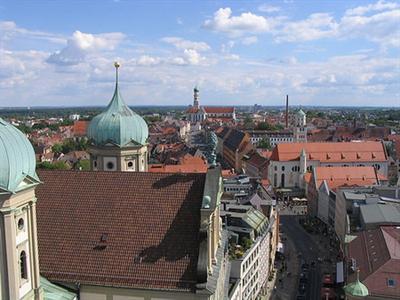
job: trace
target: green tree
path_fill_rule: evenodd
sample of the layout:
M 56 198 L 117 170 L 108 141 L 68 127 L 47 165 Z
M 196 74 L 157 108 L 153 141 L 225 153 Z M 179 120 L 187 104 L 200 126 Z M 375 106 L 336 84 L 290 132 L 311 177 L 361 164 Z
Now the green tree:
M 271 150 L 272 148 L 271 144 L 270 144 L 269 140 L 265 139 L 263 139 L 258 143 L 257 148 L 259 148 Z
M 85 171 L 89 171 L 90 169 L 90 160 L 81 160 L 79 161 L 75 164 L 74 169 Z
M 65 162 L 61 161 L 58 161 L 53 163 L 47 162 L 42 162 L 36 165 L 38 169 L 59 170 L 66 170 L 71 168 Z
M 63 149 L 63 146 L 61 144 L 57 143 L 53 145 L 52 148 L 52 152 L 58 154 L 62 153 Z

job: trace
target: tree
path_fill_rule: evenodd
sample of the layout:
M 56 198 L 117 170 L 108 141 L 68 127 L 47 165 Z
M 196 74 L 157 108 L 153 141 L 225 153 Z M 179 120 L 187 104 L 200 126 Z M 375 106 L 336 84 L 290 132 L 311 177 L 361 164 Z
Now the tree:
M 89 171 L 90 169 L 90 160 L 80 160 L 75 164 L 74 169 L 76 169 L 84 171 Z
M 53 145 L 52 148 L 52 152 L 58 154 L 62 153 L 63 149 L 63 146 L 61 144 L 57 143 Z
M 71 168 L 64 162 L 62 161 L 58 161 L 54 163 L 46 162 L 42 162 L 38 164 L 37 163 L 37 168 L 40 169 L 57 170 L 66 170 Z
M 246 116 L 246 118 L 244 120 L 244 127 L 247 129 L 252 129 L 254 128 L 254 124 L 252 118 L 251 120 L 250 116 Z
M 263 139 L 258 143 L 257 148 L 259 148 L 271 150 L 272 148 L 271 144 L 270 144 L 269 140 L 265 139 Z

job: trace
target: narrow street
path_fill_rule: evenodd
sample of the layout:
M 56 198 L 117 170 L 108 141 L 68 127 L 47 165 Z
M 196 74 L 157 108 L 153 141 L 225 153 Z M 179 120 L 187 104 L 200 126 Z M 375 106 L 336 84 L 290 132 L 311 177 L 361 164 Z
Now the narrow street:
M 314 241 L 311 237 L 301 226 L 298 221 L 299 217 L 291 215 L 281 215 L 282 230 L 285 234 L 287 238 L 293 242 L 295 248 L 298 256 L 301 262 L 299 268 L 298 273 L 301 274 L 301 264 L 304 263 L 311 264 L 312 261 L 317 262 L 318 257 L 321 256 L 318 245 Z M 309 267 L 309 277 L 308 281 L 305 295 L 305 299 L 315 300 L 320 298 L 321 280 L 322 277 L 320 265 L 316 262 L 315 267 Z

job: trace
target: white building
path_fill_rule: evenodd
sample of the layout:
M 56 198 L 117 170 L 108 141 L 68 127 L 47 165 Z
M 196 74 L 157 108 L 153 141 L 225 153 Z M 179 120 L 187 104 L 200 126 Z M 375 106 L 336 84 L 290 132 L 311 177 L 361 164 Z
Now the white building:
M 72 114 L 69 116 L 69 120 L 76 121 L 78 121 L 80 119 L 80 115 L 78 114 Z
M 251 138 L 250 139 L 253 145 L 257 145 L 261 140 L 265 140 L 269 142 L 269 144 L 273 147 L 278 144 L 283 143 L 290 143 L 294 142 L 294 137 L 293 132 L 289 131 L 276 131 L 254 130 L 250 130 L 246 132 L 248 132 Z
M 246 237 L 253 242 L 250 247 L 240 256 L 236 258 L 234 249 L 230 249 L 232 258 L 231 267 L 230 281 L 233 286 L 230 290 L 229 299 L 236 300 L 247 300 L 258 299 L 259 296 L 264 293 L 266 284 L 269 276 L 271 267 L 270 262 L 273 264 L 275 254 L 274 239 L 275 237 L 274 230 L 276 230 L 275 221 L 275 211 L 270 205 L 270 214 L 267 216 L 251 206 L 237 205 L 225 205 L 225 209 L 221 214 L 225 220 L 228 230 L 232 232 L 238 236 L 239 241 Z
M 304 188 L 304 175 L 317 166 L 325 166 L 329 167 L 336 166 L 373 166 L 377 169 L 378 173 L 386 177 L 388 176 L 388 158 L 384 146 L 382 142 L 331 142 L 329 143 L 304 143 L 278 144 L 273 151 L 268 169 L 268 176 L 270 181 L 274 187 L 286 187 L 290 188 L 295 187 Z
M 207 119 L 212 119 L 222 121 L 220 122 L 227 121 L 235 121 L 236 117 L 235 108 L 233 107 L 204 106 L 200 106 L 199 101 L 199 90 L 196 86 L 194 89 L 194 96 L 193 105 L 190 105 L 186 112 L 186 119 L 192 123 L 203 122 Z

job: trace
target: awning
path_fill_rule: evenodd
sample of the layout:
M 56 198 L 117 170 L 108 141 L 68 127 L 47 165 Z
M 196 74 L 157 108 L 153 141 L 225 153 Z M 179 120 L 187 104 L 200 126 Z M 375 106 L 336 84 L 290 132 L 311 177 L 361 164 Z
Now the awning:
M 344 281 L 344 266 L 343 261 L 336 263 L 336 283 L 343 283 Z

